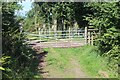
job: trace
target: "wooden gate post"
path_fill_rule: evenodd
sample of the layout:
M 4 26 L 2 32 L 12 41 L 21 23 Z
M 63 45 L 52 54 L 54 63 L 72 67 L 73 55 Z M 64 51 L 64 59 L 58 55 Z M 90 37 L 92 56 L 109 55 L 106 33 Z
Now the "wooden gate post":
M 41 43 L 41 31 L 40 26 L 38 29 L 40 41 Z
M 70 33 L 71 30 L 69 25 L 69 42 L 71 40 Z
M 89 30 L 88 35 L 88 43 L 90 46 L 91 42 L 91 32 Z
M 85 44 L 87 44 L 87 27 L 85 27 Z
M 39 36 L 41 33 L 40 32 L 40 28 L 38 28 L 38 30 Z
M 93 35 L 92 33 L 91 40 L 91 45 L 93 45 L 94 40 L 93 39 Z

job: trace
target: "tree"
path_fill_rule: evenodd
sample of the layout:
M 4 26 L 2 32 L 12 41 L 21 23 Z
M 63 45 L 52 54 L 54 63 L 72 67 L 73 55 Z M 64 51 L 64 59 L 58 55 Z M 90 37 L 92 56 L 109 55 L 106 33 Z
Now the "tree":
M 88 23 L 85 19 L 84 16 L 90 13 L 89 7 L 88 9 L 85 5 L 86 5 L 86 3 L 82 3 L 70 2 L 35 2 L 33 3 L 33 7 L 27 14 L 27 16 L 26 21 L 31 21 L 31 25 L 32 23 L 35 24 L 33 20 L 35 20 L 37 24 L 39 21 L 42 24 L 46 24 L 46 28 L 49 29 L 49 26 L 51 29 L 51 26 L 54 22 L 55 19 L 57 22 L 57 29 L 60 30 L 68 30 L 69 27 L 73 28 L 73 24 L 76 22 L 78 23 L 80 27 L 84 27 L 84 26 L 88 25 Z M 36 21 L 35 15 L 39 15 L 37 17 L 37 19 L 40 19 Z M 26 26 L 27 24 L 27 22 L 26 22 Z M 31 19 L 30 17 L 31 15 Z M 35 19 L 33 19 L 34 17 Z M 28 23 L 29 25 L 29 22 Z
M 22 7 L 16 3 L 18 2 L 7 2 L 9 3 L 3 2 L 2 5 L 2 43 L 3 41 L 2 46 L 2 58 L 0 58 L 0 62 L 2 62 L 2 69 L 0 66 L 0 70 L 3 70 L 2 74 L 2 78 L 5 79 L 7 78 L 9 80 L 16 80 L 16 78 L 21 78 L 19 79 L 27 78 L 31 77 L 32 78 L 35 76 L 33 72 L 35 72 L 31 70 L 31 64 L 33 60 L 33 58 L 35 51 L 34 52 L 31 48 L 27 47 L 24 41 L 24 36 L 21 32 L 20 34 L 19 25 L 19 24 L 21 20 L 21 17 L 17 17 L 15 14 L 15 10 L 18 10 Z

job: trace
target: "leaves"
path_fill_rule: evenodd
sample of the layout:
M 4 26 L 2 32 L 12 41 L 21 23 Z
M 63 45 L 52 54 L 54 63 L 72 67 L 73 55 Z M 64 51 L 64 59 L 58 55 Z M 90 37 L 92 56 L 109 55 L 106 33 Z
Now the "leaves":
M 86 16 L 86 20 L 90 23 L 89 24 L 95 25 L 94 26 L 97 28 L 101 30 L 101 35 L 98 39 L 97 41 L 97 45 L 99 49 L 101 52 L 100 56 L 101 55 L 108 57 L 108 61 L 110 65 L 110 67 L 117 73 L 118 66 L 117 68 L 118 62 L 118 60 L 120 52 L 120 29 L 119 25 L 120 19 L 120 2 L 112 2 L 108 3 L 104 2 L 100 2 L 98 3 L 88 3 L 87 6 L 88 7 L 93 11 L 93 14 L 90 14 Z
M 62 29 L 60 30 L 67 29 L 68 27 L 69 25 L 72 29 L 73 27 L 72 25 L 76 22 L 78 23 L 80 27 L 83 27 L 87 25 L 87 22 L 83 16 L 84 16 L 89 13 L 90 10 L 84 6 L 85 4 L 86 3 L 82 3 L 66 2 L 34 2 L 33 5 L 32 9 L 27 13 L 27 17 L 25 21 L 25 25 L 24 26 L 26 31 L 33 31 L 38 30 L 34 28 L 38 27 L 37 28 L 39 27 L 42 28 L 43 24 L 46 24 L 46 28 L 48 29 L 50 24 L 50 27 L 54 22 L 54 20 L 57 20 L 57 24 L 58 28 L 56 29 Z M 36 24 L 39 26 L 35 26 L 35 22 L 36 20 Z M 64 24 L 64 28 L 63 26 Z M 67 24 L 68 26 L 66 26 Z
M 23 20 L 25 19 L 20 16 L 15 16 L 15 11 L 19 9 L 20 9 L 19 4 L 18 6 L 17 2 L 13 2 L 7 3 L 3 2 L 2 5 L 2 43 L 3 41 L 2 46 L 2 58 L 0 58 L 0 63 L 2 63 L 2 67 L 0 67 L 0 70 L 3 70 L 2 74 L 2 78 L 5 79 L 7 78 L 8 79 L 16 80 L 16 78 L 20 78 L 20 79 L 28 77 L 32 77 L 35 76 L 34 72 L 37 68 L 36 67 L 38 65 L 34 66 L 36 69 L 34 69 L 31 67 L 31 63 L 34 63 L 31 61 L 33 61 L 32 57 L 34 56 L 35 51 L 33 51 L 29 46 L 28 48 L 26 44 L 22 44 L 25 42 L 23 41 L 25 38 L 23 34 L 20 34 L 19 27 L 19 23 Z M 32 73 L 34 74 L 29 74 Z
M 5 68 L 1 67 L 0 66 L 0 70 L 5 70 Z

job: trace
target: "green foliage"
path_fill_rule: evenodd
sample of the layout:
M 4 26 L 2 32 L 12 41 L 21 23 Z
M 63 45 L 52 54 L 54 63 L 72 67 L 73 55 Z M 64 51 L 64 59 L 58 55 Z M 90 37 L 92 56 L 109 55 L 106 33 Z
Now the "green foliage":
M 108 61 L 112 69 L 117 72 L 118 66 L 118 58 L 120 53 L 119 48 L 120 50 L 120 26 L 119 28 L 120 23 L 119 25 L 120 19 L 120 2 L 109 2 L 111 3 L 103 2 L 99 3 L 101 2 L 97 3 L 88 3 L 87 7 L 89 7 L 93 12 L 93 14 L 88 14 L 90 15 L 86 16 L 86 20 L 90 21 L 89 22 L 89 24 L 95 25 L 93 26 L 99 29 L 100 29 L 101 35 L 98 39 L 97 42 L 98 47 L 101 52 L 100 54 L 106 56 L 107 56 L 109 61 Z
M 44 21 L 45 23 L 45 20 L 43 16 L 40 15 L 42 15 L 42 11 L 41 13 L 40 8 L 37 4 L 33 3 L 32 5 L 32 9 L 28 12 L 27 11 L 26 17 L 24 21 L 24 25 L 22 26 L 24 26 L 24 30 L 27 31 L 32 32 L 37 31 L 40 26 L 41 28 Z
M 119 46 L 120 42 L 119 40 L 120 39 L 120 31 L 116 29 L 113 27 L 113 28 L 107 29 L 107 33 L 104 33 L 104 35 L 100 39 L 98 39 L 99 40 L 99 44 L 101 44 L 99 46 L 101 46 L 98 48 L 103 49 L 103 50 L 101 50 L 103 54 L 104 52 L 107 52 L 116 46 Z M 104 46 L 103 46 L 104 45 Z M 101 47 L 101 48 L 100 47 Z
M 20 33 L 19 28 L 18 22 L 19 24 L 21 20 L 21 18 L 17 18 L 14 13 L 16 12 L 14 11 L 20 9 L 18 4 L 16 3 L 18 2 L 11 2 L 7 3 L 3 2 L 2 5 L 2 31 L 3 29 L 2 34 L 2 43 L 3 41 L 2 46 L 3 50 L 2 51 L 2 58 L 0 60 L 1 64 L 2 62 L 2 67 L 0 67 L 1 70 L 3 70 L 2 74 L 2 78 L 6 80 L 7 77 L 7 80 L 17 80 L 15 79 L 20 78 L 20 80 L 24 78 L 34 78 L 34 77 L 37 73 L 36 68 L 37 70 L 37 64 L 39 64 L 35 60 L 35 58 L 33 58 L 35 55 L 35 51 L 34 51 L 24 43 L 24 35 Z M 35 64 L 36 62 L 36 65 L 34 65 Z M 33 68 L 33 64 L 34 66 Z
M 38 27 L 42 28 L 42 25 L 45 24 L 46 24 L 46 29 L 50 28 L 48 27 L 52 28 L 51 24 L 53 24 L 55 19 L 56 21 L 57 19 L 57 27 L 58 25 L 57 29 L 60 30 L 67 30 L 69 26 L 70 27 L 73 28 L 74 23 L 76 22 L 78 23 L 80 27 L 86 26 L 87 24 L 87 22 L 83 16 L 84 16 L 89 13 L 87 13 L 87 12 L 91 11 L 84 6 L 86 4 L 84 3 L 65 2 L 34 2 L 32 6 L 32 8 L 27 14 L 27 16 L 25 20 L 25 24 L 24 26 L 26 31 L 34 31 L 36 30 L 36 26 L 38 29 Z M 37 23 L 37 26 L 36 25 Z
M 91 24 L 98 28 L 102 30 L 103 34 L 104 33 L 107 31 L 105 30 L 112 27 L 119 28 L 118 26 L 119 22 L 118 24 L 119 18 L 119 2 L 114 3 L 116 2 L 112 2 L 110 3 L 88 3 L 88 4 L 87 8 L 88 6 L 93 12 L 93 14 L 89 14 L 86 18 L 89 22 L 89 24 Z

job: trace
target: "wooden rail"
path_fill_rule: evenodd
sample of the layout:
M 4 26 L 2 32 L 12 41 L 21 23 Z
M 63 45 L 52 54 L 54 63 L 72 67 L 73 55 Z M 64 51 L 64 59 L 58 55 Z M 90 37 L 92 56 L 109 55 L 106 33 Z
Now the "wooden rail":
M 96 36 L 100 34 L 98 29 L 88 29 L 86 26 L 85 28 L 85 44 L 88 44 L 93 45 L 96 37 L 98 37 Z

